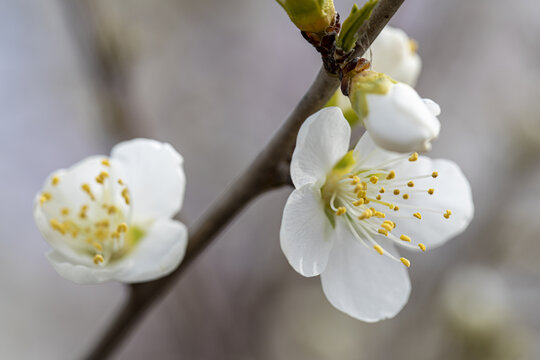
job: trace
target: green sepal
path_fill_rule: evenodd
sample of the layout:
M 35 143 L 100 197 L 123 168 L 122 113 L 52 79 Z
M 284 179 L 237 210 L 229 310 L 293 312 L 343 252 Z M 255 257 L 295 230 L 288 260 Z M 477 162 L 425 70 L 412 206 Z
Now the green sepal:
M 355 3 L 348 18 L 343 22 L 342 29 L 337 40 L 337 46 L 341 48 L 346 52 L 352 50 L 358 38 L 358 31 L 363 24 L 371 15 L 374 8 L 377 4 L 379 0 L 368 0 L 360 10 Z
M 369 112 L 366 94 L 374 94 L 383 95 L 389 92 L 392 85 L 396 83 L 396 81 L 392 79 L 387 75 L 383 73 L 373 72 L 375 71 L 366 70 L 354 76 L 351 82 L 349 98 L 353 109 L 362 121 L 367 116 Z
M 344 116 L 348 122 L 351 127 L 355 126 L 359 122 L 359 118 L 353 109 L 351 104 L 349 98 L 342 94 L 340 89 L 338 89 L 324 107 L 329 107 L 334 106 L 339 107 L 342 111 Z

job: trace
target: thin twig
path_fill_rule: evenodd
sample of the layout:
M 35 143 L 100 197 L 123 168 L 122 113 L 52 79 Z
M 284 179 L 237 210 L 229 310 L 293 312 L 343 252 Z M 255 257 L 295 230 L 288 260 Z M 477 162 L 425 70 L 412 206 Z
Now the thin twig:
M 117 348 L 125 337 L 136 325 L 148 308 L 168 290 L 173 283 L 196 258 L 242 209 L 254 198 L 267 191 L 284 185 L 289 182 L 288 164 L 291 158 L 299 128 L 305 119 L 323 107 L 339 86 L 339 80 L 321 69 L 309 89 L 270 142 L 247 169 L 232 185 L 189 230 L 189 242 L 185 257 L 181 265 L 170 275 L 154 281 L 131 285 L 127 301 L 108 329 L 102 335 L 95 348 L 87 355 L 85 359 L 105 359 Z M 362 29 L 356 53 L 363 54 L 382 29 L 397 10 L 404 0 L 381 0 Z

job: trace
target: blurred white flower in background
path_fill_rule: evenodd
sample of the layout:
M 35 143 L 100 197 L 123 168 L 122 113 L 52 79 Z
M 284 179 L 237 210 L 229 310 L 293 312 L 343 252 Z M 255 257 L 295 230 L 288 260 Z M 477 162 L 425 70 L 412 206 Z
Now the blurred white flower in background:
M 53 249 L 47 256 L 52 265 L 61 276 L 78 283 L 98 283 L 110 280 L 132 283 L 151 280 L 164 276 L 174 270 L 182 260 L 187 243 L 187 230 L 183 224 L 171 219 L 180 209 L 184 198 L 185 178 L 182 166 L 183 158 L 168 144 L 146 139 L 137 139 L 117 144 L 112 150 L 110 157 L 94 156 L 85 159 L 68 169 L 58 170 L 49 176 L 34 202 L 34 217 L 39 230 Z
M 437 246 L 463 231 L 472 219 L 473 207 L 469 183 L 456 164 L 446 160 L 430 160 L 415 153 L 406 155 L 388 152 L 377 148 L 367 133 L 362 137 L 354 149 L 348 152 L 351 129 L 339 108 L 332 107 L 323 109 L 306 120 L 300 129 L 291 164 L 291 176 L 296 190 L 290 195 L 284 210 L 280 236 L 282 249 L 292 267 L 303 276 L 321 275 L 323 289 L 330 302 L 338 309 L 358 319 L 372 322 L 395 316 L 405 304 L 410 292 L 410 283 L 406 267 L 410 266 L 409 260 L 398 255 L 393 245 L 421 251 Z
M 417 52 L 417 45 L 415 41 L 407 36 L 403 30 L 389 26 L 386 26 L 375 40 L 368 51 L 362 56 L 366 58 L 371 59 L 372 69 L 378 72 L 385 73 L 395 80 L 409 85 L 414 87 L 416 83 L 421 70 L 421 59 Z

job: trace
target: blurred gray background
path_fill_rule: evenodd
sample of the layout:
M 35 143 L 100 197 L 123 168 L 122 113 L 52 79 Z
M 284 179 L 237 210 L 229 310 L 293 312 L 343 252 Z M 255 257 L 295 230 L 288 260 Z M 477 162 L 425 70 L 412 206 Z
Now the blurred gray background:
M 417 40 L 424 65 L 417 90 L 441 104 L 443 130 L 430 156 L 448 158 L 458 162 L 472 183 L 477 215 L 466 233 L 426 255 L 411 255 L 413 292 L 409 303 L 395 319 L 367 325 L 336 311 L 324 298 L 318 278 L 304 279 L 290 268 L 280 250 L 278 237 L 282 208 L 291 189 L 284 189 L 263 195 L 246 210 L 190 268 L 171 293 L 154 307 L 116 355 L 117 359 L 329 359 L 540 359 L 540 118 L 540 41 L 540 3 L 528 0 L 425 1 L 407 0 L 391 22 Z M 169 142 L 186 157 L 187 191 L 182 218 L 190 225 L 252 160 L 303 94 L 320 66 L 319 56 L 308 46 L 275 1 L 225 0 L 128 0 L 0 0 L 0 245 L 0 359 L 76 359 L 88 349 L 118 309 L 124 294 L 122 285 L 78 286 L 58 276 L 43 256 L 48 247 L 33 224 L 32 200 L 48 173 L 96 153 L 107 154 L 115 142 L 141 135 Z M 335 0 L 337 9 L 346 17 L 352 4 L 351 0 Z

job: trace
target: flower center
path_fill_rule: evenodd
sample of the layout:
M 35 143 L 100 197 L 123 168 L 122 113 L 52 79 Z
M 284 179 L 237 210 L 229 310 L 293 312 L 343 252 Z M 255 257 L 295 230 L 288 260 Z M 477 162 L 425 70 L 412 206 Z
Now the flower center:
M 111 176 L 114 172 L 108 159 L 103 159 L 97 174 L 90 181 L 74 184 L 71 178 L 64 179 L 62 175 L 53 176 L 51 180 L 51 191 L 42 193 L 40 203 L 47 215 L 50 227 L 61 236 L 68 246 L 80 253 L 90 256 L 96 265 L 104 265 L 120 258 L 130 251 L 135 243 L 141 236 L 140 229 L 129 226 L 131 215 L 131 210 L 129 190 L 121 178 Z M 69 196 L 70 191 L 82 192 L 82 196 Z M 74 200 L 73 198 L 81 199 L 81 201 Z
M 425 252 L 426 246 L 422 243 L 413 244 L 415 240 L 406 234 L 396 234 L 400 220 L 405 219 L 420 221 L 424 212 L 435 212 L 441 214 L 445 219 L 449 219 L 451 214 L 450 210 L 443 211 L 415 206 L 410 204 L 410 199 L 416 196 L 429 196 L 435 194 L 435 187 L 424 189 L 418 189 L 414 181 L 422 179 L 435 179 L 440 175 L 436 172 L 412 177 L 399 177 L 394 170 L 388 169 L 393 163 L 407 160 L 412 163 L 418 160 L 418 154 L 405 155 L 377 165 L 369 169 L 363 168 L 361 163 L 356 164 L 352 150 L 342 158 L 327 177 L 327 181 L 321 189 L 322 197 L 325 204 L 330 221 L 334 224 L 337 216 L 342 218 L 358 241 L 367 247 L 372 248 L 380 254 L 401 262 L 409 268 L 411 262 L 403 257 L 398 259 L 383 248 L 375 239 L 379 236 L 383 236 L 395 242 L 410 248 L 418 247 Z

